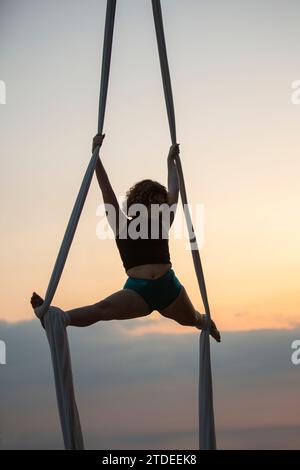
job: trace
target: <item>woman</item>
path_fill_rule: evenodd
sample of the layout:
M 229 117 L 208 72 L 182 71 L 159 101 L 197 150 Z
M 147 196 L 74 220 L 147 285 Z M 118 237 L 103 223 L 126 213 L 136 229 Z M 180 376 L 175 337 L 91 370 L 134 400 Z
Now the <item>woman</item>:
M 65 313 L 66 325 L 82 327 L 91 325 L 101 320 L 123 320 L 146 316 L 156 310 L 164 316 L 177 321 L 180 325 L 193 326 L 203 330 L 206 323 L 206 316 L 195 310 L 184 288 L 175 276 L 170 259 L 168 240 L 168 231 L 174 219 L 174 210 L 169 212 L 169 220 L 167 224 L 159 208 L 166 207 L 174 209 L 177 205 L 179 192 L 179 183 L 175 160 L 179 157 L 179 144 L 171 145 L 167 160 L 168 170 L 168 190 L 159 183 L 151 180 L 143 180 L 133 186 L 127 193 L 127 216 L 120 208 L 118 202 L 100 158 L 97 160 L 96 173 L 106 207 L 114 208 L 115 218 L 108 215 L 112 211 L 107 211 L 109 225 L 113 230 L 122 261 L 128 277 L 123 289 L 94 304 L 70 310 Z M 97 134 L 93 141 L 93 152 L 101 147 L 105 135 Z M 220 333 L 212 320 L 210 333 L 216 341 L 221 342 Z M 37 293 L 32 294 L 31 303 L 34 308 L 42 304 L 43 300 Z M 139 235 L 142 224 L 147 233 L 146 237 Z M 149 237 L 149 231 L 156 225 L 158 232 L 154 237 L 152 231 Z M 139 220 L 136 214 L 131 215 L 138 206 Z M 142 217 L 140 208 L 145 208 Z M 158 208 L 154 215 L 152 209 Z

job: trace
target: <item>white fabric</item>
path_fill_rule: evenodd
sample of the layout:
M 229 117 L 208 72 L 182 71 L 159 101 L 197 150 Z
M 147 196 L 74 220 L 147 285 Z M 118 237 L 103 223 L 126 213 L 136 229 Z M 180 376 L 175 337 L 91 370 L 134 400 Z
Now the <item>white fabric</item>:
M 84 449 L 84 445 L 79 416 L 76 404 L 74 391 L 71 362 L 69 346 L 66 328 L 68 322 L 68 318 L 63 310 L 52 305 L 47 312 L 43 315 L 43 321 L 50 348 L 55 380 L 56 391 L 60 420 L 62 429 L 65 447 L 68 450 L 80 450 Z M 43 308 L 38 306 L 35 310 L 36 315 L 40 318 Z
M 202 299 L 207 317 L 207 329 L 202 332 L 200 336 L 200 359 L 199 364 L 200 368 L 199 379 L 199 449 L 212 450 L 216 449 L 216 444 L 214 418 L 212 376 L 211 368 L 209 331 L 211 319 L 210 311 L 204 276 L 200 256 L 189 210 L 187 197 L 180 157 L 176 161 L 180 185 L 180 192 L 189 234 L 194 266 Z M 158 48 L 167 113 L 172 144 L 177 144 L 176 131 L 175 116 L 171 82 L 166 47 L 161 6 L 160 0 L 152 0 L 152 6 L 155 25 Z
M 216 450 L 216 445 L 215 426 L 214 419 L 213 396 L 210 351 L 210 345 L 209 330 L 205 329 L 200 333 L 199 356 L 199 386 L 198 390 L 199 396 L 199 448 L 202 450 Z
M 83 449 L 83 442 L 78 411 L 76 405 L 73 384 L 70 354 L 66 329 L 66 317 L 63 311 L 55 307 L 50 306 L 66 261 L 68 254 L 79 220 L 81 213 L 89 188 L 98 156 L 97 151 L 95 151 L 90 160 L 79 191 L 57 258 L 47 290 L 44 302 L 41 306 L 35 309 L 36 314 L 43 322 L 48 338 L 51 353 L 55 382 L 56 392 L 63 437 L 66 449 Z
M 66 329 L 66 315 L 62 310 L 50 306 L 58 285 L 77 227 L 95 169 L 99 153 L 99 146 L 94 151 L 87 168 L 67 226 L 53 270 L 42 306 L 35 309 L 36 315 L 43 321 L 47 335 L 50 347 L 55 380 L 57 399 L 64 441 L 66 449 L 84 449 L 79 417 L 75 400 L 69 347 Z M 98 133 L 102 135 L 104 120 L 108 87 L 116 3 L 116 0 L 107 0 L 106 16 L 103 46 L 98 119 Z

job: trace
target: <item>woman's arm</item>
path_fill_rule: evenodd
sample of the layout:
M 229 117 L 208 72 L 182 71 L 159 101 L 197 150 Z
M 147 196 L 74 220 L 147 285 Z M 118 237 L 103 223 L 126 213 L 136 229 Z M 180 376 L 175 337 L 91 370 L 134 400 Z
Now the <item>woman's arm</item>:
M 117 198 L 109 180 L 108 176 L 101 160 L 99 156 L 97 161 L 95 169 L 96 175 L 102 194 L 104 203 L 109 204 L 114 207 L 116 217 L 110 220 L 108 216 L 108 221 L 115 235 L 119 232 L 120 227 L 121 223 L 126 221 L 126 216 L 122 211 L 119 205 Z M 93 153 L 98 146 L 100 151 L 101 146 L 104 139 L 105 135 L 97 134 L 93 140 Z
M 179 181 L 177 169 L 176 164 L 176 160 L 179 156 L 179 144 L 173 144 L 170 148 L 167 161 L 168 171 L 168 202 L 169 206 L 175 207 L 175 210 L 171 212 L 171 218 L 170 222 L 172 225 L 175 215 L 175 211 L 177 207 L 178 200 L 179 194 Z

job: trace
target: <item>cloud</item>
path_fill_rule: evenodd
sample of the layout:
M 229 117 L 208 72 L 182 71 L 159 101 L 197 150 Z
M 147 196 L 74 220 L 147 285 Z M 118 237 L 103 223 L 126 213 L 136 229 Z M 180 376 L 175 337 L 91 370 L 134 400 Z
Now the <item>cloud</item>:
M 150 449 L 169 448 L 197 448 L 198 333 L 187 329 L 187 333 L 177 334 L 159 333 L 152 328 L 157 320 L 149 318 L 120 322 L 114 321 L 95 325 L 88 328 L 68 328 L 78 404 L 87 448 L 146 448 Z M 297 412 L 300 381 L 300 366 L 291 365 L 291 342 L 300 337 L 300 329 L 294 330 L 271 330 L 247 332 L 228 332 L 223 334 L 223 342 L 219 344 L 212 343 L 212 352 L 215 404 L 219 448 L 297 448 L 300 436 L 300 418 Z M 7 365 L 1 366 L 0 447 L 4 449 L 30 449 L 63 448 L 57 410 L 49 350 L 44 333 L 37 320 L 14 324 L 0 322 L 0 338 L 6 342 L 7 352 Z M 151 331 L 142 335 L 142 330 L 149 326 Z

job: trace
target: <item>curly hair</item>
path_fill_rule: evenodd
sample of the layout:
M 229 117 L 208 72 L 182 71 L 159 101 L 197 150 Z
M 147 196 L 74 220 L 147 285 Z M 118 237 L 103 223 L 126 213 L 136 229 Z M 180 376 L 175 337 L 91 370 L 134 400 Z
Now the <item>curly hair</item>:
M 168 193 L 166 187 L 156 181 L 149 179 L 145 179 L 137 183 L 128 190 L 126 194 L 126 209 L 128 214 L 130 206 L 134 204 L 142 204 L 149 208 L 151 204 L 160 204 L 167 203 Z

